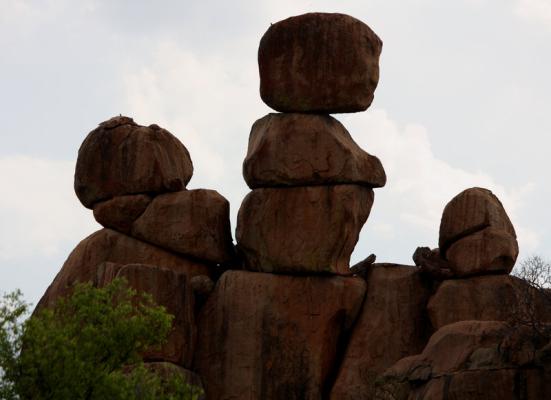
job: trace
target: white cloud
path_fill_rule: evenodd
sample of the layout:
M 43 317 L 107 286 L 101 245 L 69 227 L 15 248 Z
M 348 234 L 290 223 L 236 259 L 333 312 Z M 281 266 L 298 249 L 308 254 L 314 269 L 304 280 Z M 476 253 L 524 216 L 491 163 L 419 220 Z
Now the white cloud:
M 410 243 L 399 242 L 399 246 L 408 246 L 409 255 L 419 245 L 437 246 L 438 232 L 441 215 L 444 207 L 456 194 L 469 187 L 478 186 L 490 189 L 499 197 L 516 227 L 521 250 L 531 252 L 537 247 L 539 240 L 537 232 L 526 226 L 517 217 L 533 187 L 530 182 L 520 187 L 505 187 L 488 174 L 478 171 L 469 171 L 452 166 L 437 157 L 432 151 L 428 132 L 423 126 L 411 124 L 401 127 L 389 117 L 386 111 L 379 109 L 370 109 L 365 113 L 339 117 L 345 124 L 354 138 L 364 149 L 380 158 L 386 170 L 388 179 L 387 186 L 381 189 L 376 189 L 376 200 L 374 206 L 377 221 L 371 228 L 369 220 L 365 229 L 377 231 L 381 222 L 385 223 L 380 233 L 380 237 L 389 237 L 389 231 L 394 233 L 385 246 L 382 240 L 378 245 L 386 247 L 392 246 L 392 239 L 396 240 L 398 233 L 404 229 L 418 233 L 418 238 L 408 238 L 420 241 L 427 238 L 433 238 L 431 243 L 414 242 Z
M 528 20 L 536 21 L 546 23 L 551 23 L 551 0 L 516 0 L 514 10 L 517 15 Z
M 0 201 L 0 261 L 10 261 L 32 257 L 50 257 L 60 255 L 60 252 L 65 250 L 67 243 L 76 243 L 95 230 L 97 226 L 90 212 L 79 203 L 73 191 L 74 162 L 40 159 L 24 156 L 0 157 L 0 185 L 3 189 Z

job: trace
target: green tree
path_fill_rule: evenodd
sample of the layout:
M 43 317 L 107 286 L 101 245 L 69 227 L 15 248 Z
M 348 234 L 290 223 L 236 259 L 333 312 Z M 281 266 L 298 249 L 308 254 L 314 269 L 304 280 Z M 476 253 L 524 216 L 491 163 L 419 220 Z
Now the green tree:
M 180 375 L 159 376 L 145 366 L 140 356 L 143 351 L 163 345 L 171 328 L 172 317 L 147 294 L 139 293 L 129 288 L 124 280 L 117 279 L 103 288 L 95 288 L 89 283 L 76 285 L 72 295 L 58 300 L 54 307 L 42 309 L 23 322 L 30 306 L 21 299 L 21 292 L 17 291 L 4 296 L 0 308 L 0 398 L 6 399 L 199 399 L 200 390 L 186 384 Z

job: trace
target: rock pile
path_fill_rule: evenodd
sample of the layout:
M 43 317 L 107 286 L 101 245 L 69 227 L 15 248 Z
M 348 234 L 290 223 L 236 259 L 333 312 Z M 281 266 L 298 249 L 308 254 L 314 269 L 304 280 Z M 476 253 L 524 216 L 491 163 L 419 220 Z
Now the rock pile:
M 93 210 L 94 218 L 105 227 L 84 240 L 73 250 L 37 307 L 49 307 L 60 297 L 69 293 L 74 282 L 88 281 L 99 287 L 124 276 L 133 288 L 148 292 L 175 317 L 168 341 L 162 348 L 143 355 L 148 367 L 165 375 L 179 374 L 194 385 L 204 385 L 207 400 L 298 400 L 515 399 L 542 400 L 551 390 L 551 341 L 534 343 L 534 329 L 551 328 L 551 296 L 509 275 L 519 253 L 515 231 L 500 201 L 488 190 L 474 187 L 459 194 L 445 207 L 440 226 L 439 249 L 417 248 L 413 258 L 416 266 L 374 263 L 374 254 L 350 269 L 349 258 L 374 201 L 373 188 L 385 186 L 386 176 L 380 161 L 360 148 L 343 126 L 328 113 L 363 111 L 370 105 L 377 82 L 381 41 L 365 24 L 347 15 L 314 13 L 293 17 L 270 26 L 260 43 L 259 58 L 262 100 L 280 113 L 270 114 L 253 123 L 242 173 L 251 190 L 239 209 L 236 254 L 230 231 L 228 202 L 215 190 L 186 190 L 194 169 L 187 149 L 171 133 L 155 125 L 143 128 L 127 117 L 114 117 L 91 132 L 80 147 L 75 176 L 75 190 L 83 205 Z
M 367 153 L 357 145 L 342 124 L 328 114 L 336 112 L 352 112 L 364 110 L 370 105 L 378 79 L 378 62 L 382 42 L 368 26 L 354 18 L 340 14 L 311 13 L 287 19 L 272 25 L 261 40 L 258 54 L 261 98 L 271 107 L 284 113 L 267 115 L 254 123 L 250 135 L 247 155 L 243 165 L 244 179 L 252 190 L 244 200 L 239 212 L 236 236 L 239 250 L 243 257 L 245 270 L 284 273 L 348 273 L 350 257 L 362 227 L 368 218 L 373 202 L 373 188 L 385 186 L 385 172 L 378 158 Z
M 38 307 L 50 306 L 61 296 L 67 295 L 74 283 L 89 281 L 101 287 L 117 277 L 125 277 L 132 288 L 151 293 L 155 301 L 176 316 L 167 343 L 158 351 L 143 355 L 146 361 L 168 363 L 176 365 L 171 371 L 180 371 L 187 380 L 197 383 L 198 379 L 180 367 L 191 368 L 197 335 L 195 298 L 193 280 L 199 278 L 208 281 L 217 274 L 216 265 L 226 265 L 235 258 L 230 228 L 228 201 L 214 190 L 187 190 L 186 186 L 193 173 L 192 161 L 185 146 L 172 134 L 156 125 L 139 126 L 131 118 L 119 116 L 102 123 L 86 137 L 79 151 L 75 175 L 75 191 L 84 206 L 91 208 L 97 221 L 105 227 L 82 241 L 71 254 L 39 303 Z

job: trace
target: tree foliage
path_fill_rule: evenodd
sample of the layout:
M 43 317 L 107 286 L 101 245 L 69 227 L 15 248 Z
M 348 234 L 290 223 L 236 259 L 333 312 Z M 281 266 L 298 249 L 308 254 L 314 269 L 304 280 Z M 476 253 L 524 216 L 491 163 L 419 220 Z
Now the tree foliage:
M 23 322 L 29 306 L 21 298 L 21 292 L 17 291 L 4 296 L 0 309 L 0 398 L 5 399 L 196 399 L 200 396 L 199 390 L 186 384 L 180 375 L 172 374 L 168 377 L 158 376 L 144 365 L 140 355 L 144 350 L 163 345 L 171 328 L 172 318 L 163 307 L 156 305 L 150 295 L 129 289 L 124 280 L 117 279 L 103 288 L 95 288 L 89 283 L 76 285 L 72 295 L 58 300 L 53 308 L 43 308 Z

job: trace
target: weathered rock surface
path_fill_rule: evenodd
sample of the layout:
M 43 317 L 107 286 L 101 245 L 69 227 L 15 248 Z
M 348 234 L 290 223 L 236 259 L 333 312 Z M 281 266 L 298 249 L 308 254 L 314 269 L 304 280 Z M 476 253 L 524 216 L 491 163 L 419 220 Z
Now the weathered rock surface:
M 373 264 L 366 277 L 367 285 L 366 298 L 359 317 L 354 327 L 343 358 L 336 381 L 332 389 L 330 398 L 336 400 L 350 400 L 373 399 L 376 377 L 401 358 L 420 353 L 426 344 L 430 335 L 426 306 L 430 293 L 429 286 L 415 267 L 391 264 Z
M 155 197 L 143 214 L 134 222 L 132 230 L 133 236 L 172 251 L 215 263 L 224 263 L 230 261 L 234 255 L 234 251 L 230 225 L 229 202 L 215 190 L 198 189 L 165 194 Z
M 171 270 L 152 265 L 138 264 L 130 264 L 124 265 L 107 262 L 99 265 L 96 274 L 96 286 L 100 287 L 104 286 L 116 278 L 125 278 L 129 286 L 139 292 L 149 293 L 157 304 L 165 307 L 168 313 L 174 315 L 173 327 L 167 338 L 167 342 L 159 350 L 152 350 L 142 355 L 144 359 L 154 361 L 161 360 L 170 362 L 187 367 L 191 367 L 195 346 L 197 332 L 196 328 L 194 310 L 194 296 L 189 280 L 185 273 Z
M 516 239 L 515 230 L 500 201 L 491 191 L 483 188 L 474 187 L 463 191 L 453 198 L 446 206 L 443 212 L 440 226 L 439 241 L 439 245 L 440 251 L 443 256 L 447 256 L 447 250 L 453 243 L 460 239 L 489 227 L 500 230 Z
M 151 371 L 155 372 L 161 379 L 163 383 L 169 382 L 174 377 L 179 375 L 185 383 L 192 386 L 189 392 L 189 399 L 198 400 L 204 400 L 206 396 L 198 394 L 203 390 L 201 379 L 196 373 L 169 362 L 146 362 L 145 367 Z M 199 397 L 192 397 L 197 396 Z
M 460 239 L 453 243 L 448 249 L 446 255 L 451 269 L 454 275 L 460 277 L 484 273 L 510 273 L 514 266 L 519 252 L 518 244 L 516 238 L 502 230 L 489 227 Z
M 509 321 L 517 317 L 516 313 L 521 312 L 525 302 L 529 300 L 534 314 L 538 316 L 538 320 L 551 322 L 551 297 L 547 298 L 537 290 L 531 287 L 524 281 L 516 277 L 507 275 L 489 275 L 466 279 L 446 280 L 438 288 L 436 292 L 431 298 L 427 306 L 430 320 L 434 329 L 439 329 L 444 326 L 456 322 L 466 320 L 478 320 Z
M 155 265 L 177 272 L 181 272 L 190 278 L 199 275 L 211 275 L 210 268 L 204 264 L 177 255 L 109 229 L 103 229 L 94 233 L 79 243 L 69 256 L 54 280 L 41 299 L 38 306 L 44 306 L 51 305 L 56 298 L 69 294 L 71 286 L 77 282 L 95 282 L 97 274 L 98 265 L 104 262 L 110 262 L 120 264 L 126 264 L 137 263 Z
M 308 112 L 327 113 L 354 112 L 366 110 L 373 100 L 373 95 L 379 79 L 379 57 L 382 47 L 382 42 L 374 32 L 364 23 L 350 16 L 341 14 L 310 13 L 289 18 L 271 25 L 260 41 L 258 56 L 260 79 L 260 93 L 264 102 L 273 109 L 283 112 Z
M 184 145 L 168 131 L 155 125 L 147 127 L 138 125 L 129 117 L 115 117 L 100 124 L 98 128 L 90 132 L 80 147 L 76 166 L 74 188 L 79 199 L 85 207 L 92 208 L 96 203 L 121 195 L 171 192 L 183 190 L 191 178 L 193 171 L 192 163 L 188 152 Z
M 103 226 L 126 234 L 130 233 L 133 223 L 145 210 L 151 201 L 151 196 L 140 194 L 134 195 L 118 196 L 106 201 L 98 203 L 93 207 L 95 220 Z
M 320 399 L 326 380 L 335 364 L 340 340 L 347 334 L 359 311 L 365 294 L 365 283 L 362 279 L 351 277 L 303 277 L 276 275 L 243 271 L 228 271 L 222 275 L 214 291 L 203 308 L 199 320 L 199 335 L 195 366 L 203 381 L 207 398 L 220 400 L 237 399 Z
M 332 186 L 298 187 L 288 188 L 266 188 L 253 190 L 245 197 L 239 211 L 236 234 L 238 249 L 243 255 L 246 269 L 256 271 L 286 273 L 314 273 L 319 272 L 348 273 L 350 256 L 357 242 L 361 228 L 368 218 L 374 197 L 372 189 L 355 185 L 336 185 Z
M 367 153 L 356 144 L 348 132 L 340 122 L 328 115 L 304 114 L 276 114 L 272 113 L 256 121 L 252 128 L 249 140 L 248 153 L 243 165 L 243 175 L 250 188 L 286 186 L 299 186 L 354 183 L 371 187 L 383 187 L 386 182 L 386 176 L 382 165 L 378 158 Z
M 486 399 L 498 400 L 505 399 L 543 399 L 551 386 L 548 380 L 551 364 L 535 366 L 533 349 L 527 346 L 529 331 L 522 329 L 513 332 L 505 323 L 494 321 L 461 321 L 443 327 L 434 334 L 421 354 L 402 359 L 385 372 L 386 384 L 379 386 L 379 398 L 399 400 L 412 399 L 432 399 L 436 400 L 459 399 L 465 400 Z

